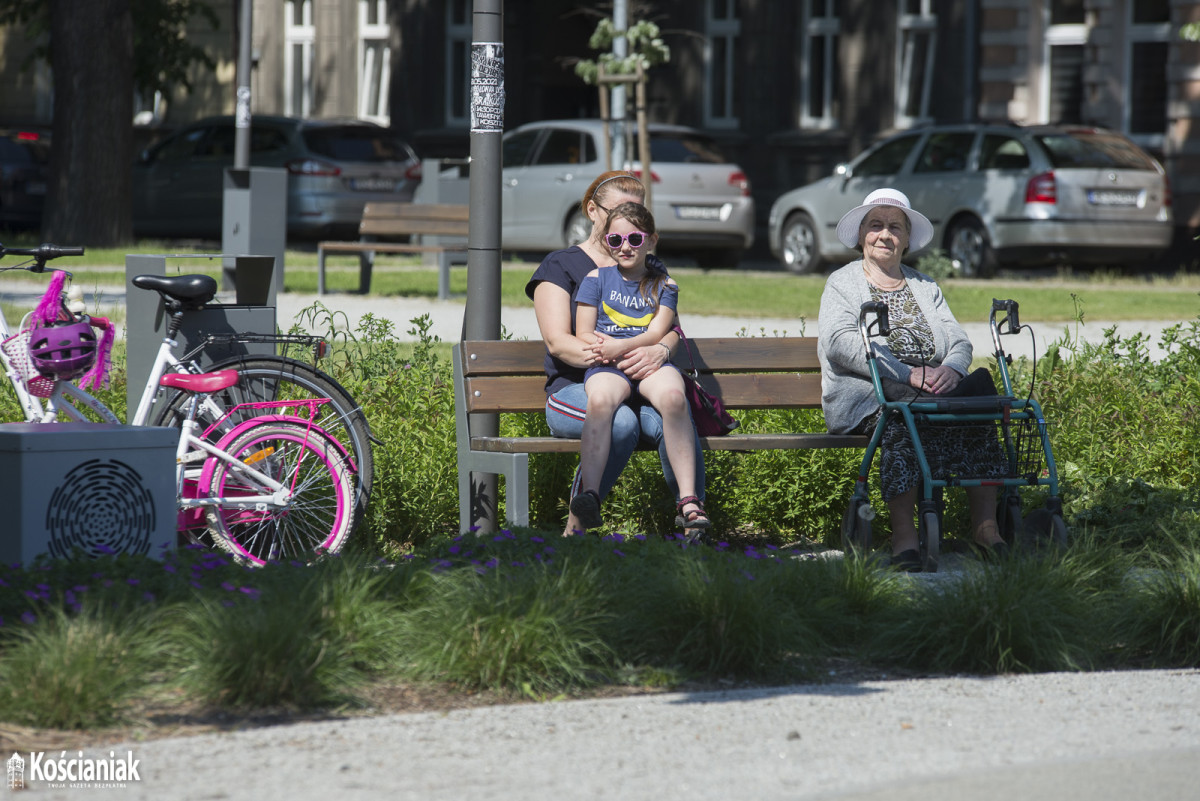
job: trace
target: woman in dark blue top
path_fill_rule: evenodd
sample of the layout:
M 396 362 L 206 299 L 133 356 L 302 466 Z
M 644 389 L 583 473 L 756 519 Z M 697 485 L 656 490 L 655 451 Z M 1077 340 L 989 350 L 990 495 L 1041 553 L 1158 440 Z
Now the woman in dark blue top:
M 546 420 L 553 435 L 578 439 L 582 432 L 587 402 L 583 384 L 585 370 L 596 360 L 590 344 L 575 336 L 576 297 L 579 286 L 593 268 L 614 264 L 611 252 L 599 239 L 609 210 L 624 202 L 644 203 L 645 189 L 638 178 L 624 170 L 602 173 L 589 187 L 580 205 L 593 224 L 592 235 L 580 244 L 548 254 L 526 285 L 526 294 L 532 299 L 546 351 L 547 395 Z M 664 448 L 661 416 L 649 404 L 623 405 L 613 417 L 611 450 L 599 487 L 600 498 L 605 497 L 639 443 L 658 450 L 669 489 L 678 501 L 678 488 Z M 617 366 L 635 381 L 651 374 L 670 358 L 672 348 L 678 344 L 678 336 L 671 332 L 662 343 L 634 349 Z M 697 496 L 704 498 L 704 471 L 702 454 L 697 436 Z M 574 514 L 568 514 L 564 535 L 583 530 Z M 572 499 L 580 490 L 578 470 L 569 493 Z

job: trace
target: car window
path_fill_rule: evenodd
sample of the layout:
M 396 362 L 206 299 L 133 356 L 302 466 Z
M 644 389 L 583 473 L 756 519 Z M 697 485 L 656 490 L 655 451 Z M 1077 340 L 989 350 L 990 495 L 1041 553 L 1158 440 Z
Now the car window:
M 169 161 L 189 159 L 196 155 L 198 148 L 204 140 L 208 132 L 208 128 L 197 128 L 186 131 L 175 137 L 169 139 L 154 151 L 151 158 L 158 161 Z
M 1123 168 L 1147 170 L 1156 170 L 1154 161 L 1133 142 L 1121 136 L 1108 133 L 1087 133 L 1068 132 L 1059 134 L 1044 134 L 1036 137 L 1049 154 L 1051 162 L 1055 168 Z
M 651 163 L 714 163 L 719 164 L 728 163 L 724 155 L 714 140 L 706 137 L 689 134 L 663 133 L 652 133 L 650 142 Z
M 910 135 L 887 141 L 871 152 L 854 167 L 853 173 L 855 177 L 860 177 L 878 175 L 890 175 L 900 171 L 905 161 L 918 139 L 920 135 Z
M 351 126 L 341 127 L 330 126 L 305 130 L 302 136 L 308 149 L 317 154 L 339 161 L 368 162 L 405 162 L 411 157 L 409 148 L 403 140 L 391 135 L 384 129 Z
M 548 133 L 541 148 L 536 157 L 535 163 L 539 165 L 555 165 L 560 164 L 573 165 L 582 163 L 582 158 L 584 150 L 583 140 L 590 137 L 577 131 L 565 129 L 552 129 Z
M 929 137 L 914 167 L 914 172 L 921 173 L 962 171 L 966 169 L 971 148 L 974 138 L 974 132 L 949 132 L 933 134 Z
M 502 163 L 504 168 L 524 166 L 528 163 L 532 150 L 541 131 L 531 130 L 512 134 L 504 139 L 502 145 Z
M 223 157 L 231 157 L 235 154 L 236 138 L 236 132 L 233 124 L 220 125 L 213 128 L 210 136 L 199 145 L 196 150 L 196 155 L 200 156 Z
M 1025 145 L 1018 138 L 997 134 L 986 134 L 983 140 L 980 157 L 980 169 L 1025 169 L 1030 167 L 1031 162 Z
M 251 125 L 250 149 L 253 153 L 276 152 L 286 149 L 287 145 L 287 138 L 284 132 L 276 128 L 271 127 L 255 126 Z

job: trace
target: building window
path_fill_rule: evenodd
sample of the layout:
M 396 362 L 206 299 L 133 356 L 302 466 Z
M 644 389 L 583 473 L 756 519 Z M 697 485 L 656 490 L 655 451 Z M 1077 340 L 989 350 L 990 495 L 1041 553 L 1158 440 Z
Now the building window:
M 358 19 L 359 42 L 358 115 L 362 118 L 375 121 L 386 126 L 390 122 L 389 109 L 390 62 L 389 31 L 386 0 L 359 0 Z
M 840 29 L 837 0 L 805 0 L 804 9 L 801 73 L 801 104 L 800 127 L 827 129 L 836 128 L 837 122 L 834 102 L 837 95 L 838 69 L 838 44 Z
M 472 31 L 472 15 L 471 0 L 449 0 L 446 5 L 446 39 L 445 96 L 446 124 L 451 127 L 465 127 L 469 125 L 469 96 Z
M 285 5 L 284 98 L 284 114 L 305 117 L 311 114 L 313 93 L 312 82 L 313 48 L 315 37 L 312 9 L 313 0 L 287 0 Z
M 898 0 L 899 14 L 896 65 L 896 127 L 905 127 L 931 121 L 930 108 L 937 34 L 937 17 L 932 10 L 933 0 Z
M 705 123 L 708 127 L 723 128 L 736 128 L 738 124 L 735 91 L 735 66 L 738 60 L 741 26 L 738 0 L 706 0 L 705 101 L 704 105 Z
M 1129 71 L 1125 83 L 1124 130 L 1141 145 L 1155 149 L 1162 148 L 1167 122 L 1167 68 L 1171 33 L 1169 0 L 1140 0 L 1130 4 L 1127 43 L 1127 62 Z
M 1044 59 L 1047 69 L 1043 71 L 1040 96 L 1040 116 L 1043 121 L 1053 123 L 1078 123 L 1083 121 L 1084 89 L 1083 79 L 1087 34 L 1086 15 L 1082 0 L 1052 0 L 1046 10 L 1047 18 Z

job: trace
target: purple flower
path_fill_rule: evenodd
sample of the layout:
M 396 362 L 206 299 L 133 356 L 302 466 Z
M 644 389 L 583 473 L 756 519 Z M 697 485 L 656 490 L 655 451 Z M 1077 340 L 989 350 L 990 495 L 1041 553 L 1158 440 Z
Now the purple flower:
M 544 538 L 534 535 L 529 538 L 531 542 L 539 543 L 544 543 Z
M 174 575 L 177 571 L 177 568 L 175 564 L 168 562 L 163 565 L 163 570 Z
M 453 545 L 448 548 L 448 551 L 452 554 L 458 554 L 460 551 L 460 547 L 457 545 Z
M 21 615 L 21 619 L 25 624 L 30 625 L 35 623 L 37 619 L 35 614 L 31 611 L 26 611 Z
M 116 554 L 116 551 L 102 543 L 100 543 L 95 545 L 96 550 L 103 554 L 108 555 L 112 555 Z
M 233 592 L 236 588 L 231 582 L 225 581 L 220 585 L 222 589 L 228 592 Z
M 140 580 L 136 578 L 130 578 L 125 581 L 131 586 L 136 586 L 140 584 Z
M 619 557 L 625 558 L 625 554 L 621 551 L 618 549 L 613 548 L 613 553 Z
M 193 580 L 188 583 L 196 589 L 203 589 L 203 585 L 199 581 Z
M 75 592 L 80 593 L 86 592 L 89 588 L 88 585 L 84 585 L 80 584 L 81 585 L 76 585 L 71 589 Z
M 261 591 L 255 588 L 243 586 L 238 588 L 239 592 L 256 599 L 261 596 Z

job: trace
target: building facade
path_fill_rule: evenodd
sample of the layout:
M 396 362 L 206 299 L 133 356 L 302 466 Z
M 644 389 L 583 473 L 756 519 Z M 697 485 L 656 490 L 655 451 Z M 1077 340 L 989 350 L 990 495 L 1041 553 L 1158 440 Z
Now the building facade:
M 1200 20 L 1200 2 L 1187 0 L 629 0 L 630 19 L 651 19 L 672 51 L 669 63 L 651 69 L 646 98 L 650 120 L 698 126 L 715 136 L 748 173 L 762 217 L 776 196 L 795 186 L 817 179 L 882 135 L 925 123 L 1007 119 L 1018 124 L 1066 122 L 1120 129 L 1160 158 L 1169 174 L 1179 226 L 1200 229 L 1200 43 L 1184 41 L 1180 27 Z M 469 60 L 472 37 L 472 0 L 254 0 L 252 111 L 319 117 L 361 117 L 387 124 L 409 139 L 424 157 L 463 157 L 469 150 Z M 599 115 L 599 91 L 575 77 L 574 61 L 597 57 L 587 39 L 611 4 L 555 0 L 504 1 L 505 128 L 538 119 Z M 199 31 L 219 67 L 197 78 L 193 95 L 139 100 L 148 129 L 179 126 L 203 115 L 234 110 L 235 10 L 219 9 L 228 25 L 215 32 Z M 16 80 L 0 93 L 7 114 L 35 118 L 49 113 L 45 70 Z M 5 54 L 20 49 L 22 39 L 9 31 L 0 41 Z

